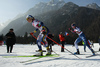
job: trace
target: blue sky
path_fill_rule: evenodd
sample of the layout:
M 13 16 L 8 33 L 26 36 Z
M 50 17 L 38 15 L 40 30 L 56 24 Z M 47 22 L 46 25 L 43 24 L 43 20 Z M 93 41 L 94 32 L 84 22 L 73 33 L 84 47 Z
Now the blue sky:
M 48 2 L 51 0 L 0 0 L 0 23 L 2 23 L 8 20 L 8 19 L 12 19 L 18 15 L 18 14 L 27 12 L 30 8 L 31 8 L 36 4 L 40 2 Z M 83 6 L 85 6 L 90 3 L 98 3 L 96 4 L 100 5 L 100 0 L 65 0 L 65 2 L 69 2 L 69 1 L 73 2 L 78 5 Z

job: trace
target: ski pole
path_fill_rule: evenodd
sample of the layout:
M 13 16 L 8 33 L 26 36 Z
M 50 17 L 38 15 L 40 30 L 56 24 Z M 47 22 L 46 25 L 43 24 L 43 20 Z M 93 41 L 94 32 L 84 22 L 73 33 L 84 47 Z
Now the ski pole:
M 36 37 L 32 34 L 31 34 L 36 40 L 38 38 Z M 44 43 L 42 42 L 41 42 L 42 44 Z
M 52 41 L 60 46 L 66 50 L 73 55 L 80 59 L 81 59 L 81 58 L 77 56 L 67 49 L 62 46 L 58 43 L 52 39 L 50 37 L 46 36 L 48 38 Z
M 59 56 L 59 54 L 58 54 L 54 51 L 52 50 L 55 54 Z
M 31 35 L 36 39 L 37 39 L 32 33 Z M 59 56 L 59 54 L 57 54 L 54 50 L 53 52 Z M 42 44 L 44 43 L 42 42 L 41 42 Z
M 66 50 L 73 55 L 80 59 L 81 59 L 81 58 L 77 56 L 67 49 L 62 46 L 58 43 L 52 39 L 50 37 L 46 36 L 48 38 L 52 41 L 60 46 Z M 33 34 L 31 35 L 36 39 L 37 39 Z M 55 54 L 60 55 L 58 54 L 53 51 Z M 42 42 L 41 42 L 42 44 L 44 43 Z

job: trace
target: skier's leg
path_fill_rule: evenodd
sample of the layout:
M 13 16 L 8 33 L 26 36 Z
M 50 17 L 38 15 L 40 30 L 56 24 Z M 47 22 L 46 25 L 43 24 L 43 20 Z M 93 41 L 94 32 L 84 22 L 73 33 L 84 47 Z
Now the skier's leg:
M 86 45 L 84 43 L 84 52 L 86 52 Z
M 37 40 L 37 45 L 40 51 L 41 49 L 42 51 L 41 43 L 42 39 L 41 41 L 42 35 L 43 34 L 39 34 Z
M 42 47 L 41 48 L 41 43 L 42 39 L 41 41 L 42 35 L 43 34 L 39 34 L 38 38 L 37 39 L 37 45 L 39 49 L 38 51 L 41 53 L 36 54 L 42 56 L 43 56 Z
M 95 54 L 95 53 L 93 49 L 92 49 L 88 43 L 86 38 L 84 34 L 83 34 L 80 36 L 83 41 L 84 41 L 84 45 L 85 45 L 90 49 L 94 56 Z
M 78 51 L 73 54 L 80 54 L 78 46 L 78 44 L 81 40 L 81 38 L 79 36 L 75 41 L 74 43 L 77 50 Z
M 44 45 L 44 47 L 49 47 L 48 43 L 46 39 L 47 38 L 45 34 L 44 36 L 43 34 L 42 41 Z
M 51 53 L 51 49 L 50 51 L 48 43 L 46 39 L 47 37 L 46 36 L 48 35 L 44 35 L 42 39 L 43 44 L 44 42 L 44 48 L 45 46 L 47 50 L 47 54 L 45 55 L 50 55 Z
M 40 40 L 37 40 L 37 45 L 40 51 L 41 50 L 42 50 L 41 44 Z
M 52 53 L 52 44 L 50 44 L 50 49 Z

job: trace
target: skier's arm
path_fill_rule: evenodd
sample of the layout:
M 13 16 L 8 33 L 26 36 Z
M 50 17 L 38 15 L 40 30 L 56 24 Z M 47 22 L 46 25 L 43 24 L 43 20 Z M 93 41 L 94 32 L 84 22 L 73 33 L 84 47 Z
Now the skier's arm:
M 73 33 L 75 33 L 75 31 L 73 31 L 70 27 L 69 30 Z
M 37 27 L 36 30 L 35 30 L 32 32 L 30 32 L 30 35 L 32 35 L 38 31 Z
M 35 34 L 38 30 L 38 29 L 37 27 L 34 31 Z

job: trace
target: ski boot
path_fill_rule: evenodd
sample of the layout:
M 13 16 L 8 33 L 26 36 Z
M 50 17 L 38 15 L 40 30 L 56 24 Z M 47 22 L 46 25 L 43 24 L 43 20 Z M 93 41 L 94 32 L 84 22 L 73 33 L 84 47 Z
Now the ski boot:
M 37 50 L 40 52 L 37 54 L 33 56 L 43 56 L 43 54 L 42 50 Z
M 83 51 L 86 52 L 86 50 Z
M 74 53 L 74 55 L 79 54 L 80 54 L 79 49 L 76 50 L 78 51 Z
M 65 52 L 63 47 L 62 49 L 61 47 L 61 52 Z
M 95 54 L 95 53 L 93 49 L 91 49 L 91 51 L 93 54 L 94 56 Z
M 50 51 L 49 47 L 47 47 L 47 54 L 45 55 L 51 55 L 51 49 Z

